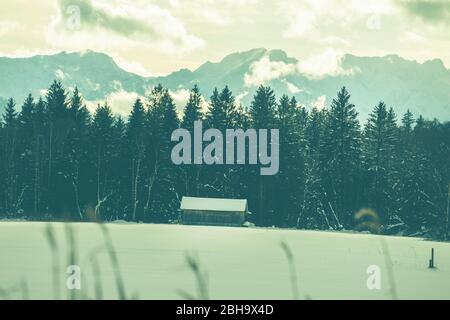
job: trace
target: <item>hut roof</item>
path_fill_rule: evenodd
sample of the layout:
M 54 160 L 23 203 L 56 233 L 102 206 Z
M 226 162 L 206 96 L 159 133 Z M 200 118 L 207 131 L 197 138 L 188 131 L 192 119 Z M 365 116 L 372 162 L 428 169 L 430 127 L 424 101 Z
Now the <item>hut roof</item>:
M 241 212 L 245 212 L 247 208 L 247 200 L 243 199 L 229 199 L 209 198 L 187 197 L 183 197 L 182 200 L 180 210 L 191 210 L 214 211 L 220 211 Z

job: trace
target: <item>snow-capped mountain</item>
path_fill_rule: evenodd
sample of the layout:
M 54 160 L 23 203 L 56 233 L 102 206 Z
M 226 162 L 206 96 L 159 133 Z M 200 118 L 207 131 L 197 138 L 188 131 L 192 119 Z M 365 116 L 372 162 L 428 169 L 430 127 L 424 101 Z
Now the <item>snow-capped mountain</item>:
M 363 119 L 379 101 L 384 101 L 388 106 L 392 106 L 399 115 L 405 112 L 408 108 L 416 115 L 421 114 L 427 118 L 437 118 L 441 120 L 450 120 L 450 72 L 439 59 L 428 61 L 421 63 L 404 59 L 396 55 L 391 55 L 380 57 L 360 57 L 348 54 L 339 56 L 331 54 L 302 61 L 288 56 L 284 51 L 259 48 L 252 50 L 230 54 L 218 62 L 207 62 L 194 70 L 183 69 L 165 76 L 146 78 L 123 70 L 106 54 L 89 51 L 81 53 L 61 53 L 53 55 L 40 55 L 27 58 L 0 58 L 0 104 L 4 104 L 5 99 L 11 97 L 15 98 L 19 106 L 29 92 L 36 96 L 42 95 L 54 79 L 59 79 L 69 89 L 77 85 L 87 101 L 101 101 L 118 92 L 142 95 L 153 85 L 160 83 L 170 89 L 174 94 L 181 93 L 185 98 L 186 92 L 196 83 L 207 100 L 215 87 L 221 88 L 228 84 L 238 101 L 245 106 L 249 106 L 258 84 L 271 85 L 278 97 L 283 94 L 294 95 L 298 101 L 307 106 L 315 105 L 319 107 L 329 105 L 338 90 L 345 84 L 352 96 L 352 100 Z M 114 101 L 110 101 L 114 110 Z

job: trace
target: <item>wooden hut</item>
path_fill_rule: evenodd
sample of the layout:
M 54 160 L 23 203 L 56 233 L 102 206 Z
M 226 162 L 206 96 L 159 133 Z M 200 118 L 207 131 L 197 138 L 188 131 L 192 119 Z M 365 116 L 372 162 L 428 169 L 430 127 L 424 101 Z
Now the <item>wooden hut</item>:
M 182 217 L 183 224 L 196 225 L 209 225 L 232 226 L 242 226 L 245 220 L 248 210 L 247 199 L 229 199 L 209 198 L 187 197 L 183 197 L 182 200 L 180 209 Z

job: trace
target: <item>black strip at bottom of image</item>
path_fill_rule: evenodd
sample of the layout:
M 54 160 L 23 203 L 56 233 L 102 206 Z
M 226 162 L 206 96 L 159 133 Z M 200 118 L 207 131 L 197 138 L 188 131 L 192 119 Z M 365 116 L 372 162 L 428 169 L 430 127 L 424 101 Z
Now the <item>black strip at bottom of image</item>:
M 436 311 L 440 309 L 447 310 L 450 304 L 448 300 L 403 300 L 399 301 L 385 300 L 279 300 L 272 301 L 266 300 L 198 300 L 194 301 L 166 300 L 105 300 L 101 301 L 95 300 L 60 301 L 52 300 L 8 300 L 2 300 L 0 304 L 2 310 L 10 309 L 16 315 L 38 314 L 42 311 L 51 316 L 50 310 L 55 310 L 54 315 L 62 315 L 57 309 L 69 311 L 72 317 L 91 316 L 97 312 L 103 316 L 127 316 L 132 309 L 134 314 L 142 312 L 146 319 L 247 319 L 251 318 L 266 319 L 293 319 L 300 318 L 309 314 L 316 314 L 322 316 L 330 316 L 344 313 L 351 317 L 359 318 L 364 317 L 367 312 L 380 315 L 384 313 L 387 306 L 391 313 L 406 316 L 411 313 L 432 308 Z M 366 310 L 363 314 L 359 310 Z

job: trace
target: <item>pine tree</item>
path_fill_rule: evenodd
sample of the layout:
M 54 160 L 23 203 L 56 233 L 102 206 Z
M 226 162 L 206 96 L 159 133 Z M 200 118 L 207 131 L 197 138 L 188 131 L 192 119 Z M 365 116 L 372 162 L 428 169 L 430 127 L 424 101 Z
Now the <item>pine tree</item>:
M 344 86 L 337 94 L 337 98 L 333 99 L 326 122 L 325 127 L 326 134 L 324 138 L 324 151 L 322 155 L 321 165 L 326 169 L 324 172 L 325 190 L 327 201 L 328 210 L 333 217 L 337 226 L 351 226 L 353 215 L 360 205 L 361 194 L 360 193 L 360 162 L 361 144 L 359 123 L 357 119 L 357 113 L 354 105 L 350 103 L 350 95 Z
M 33 114 L 35 106 L 33 95 L 29 94 L 26 99 L 23 105 L 20 113 L 18 117 L 18 120 L 20 128 L 27 134 L 32 135 L 33 131 Z
M 91 138 L 89 135 L 89 128 L 91 116 L 84 103 L 81 94 L 76 87 L 69 100 L 68 110 L 69 128 L 64 152 L 67 156 L 65 175 L 71 187 L 72 200 L 68 202 L 72 212 L 76 212 L 76 217 L 80 219 L 84 219 L 84 209 L 81 203 L 86 201 L 89 197 L 89 184 L 84 177 L 90 176 L 91 172 L 91 168 L 89 158 L 88 146 Z
M 18 145 L 17 144 L 18 115 L 16 111 L 16 105 L 14 100 L 10 98 L 7 103 L 3 117 L 4 124 L 3 127 L 3 146 L 2 146 L 4 157 L 3 169 L 5 173 L 5 199 L 4 208 L 8 214 L 16 214 L 19 209 L 20 204 L 18 183 L 17 176 Z
M 46 96 L 46 111 L 48 118 L 48 130 L 47 134 L 48 154 L 47 158 L 48 162 L 47 171 L 47 203 L 50 213 L 54 215 L 61 215 L 66 209 L 72 201 L 71 193 L 72 187 L 66 175 L 66 164 L 65 144 L 70 128 L 70 120 L 68 112 L 68 104 L 66 92 L 60 81 L 54 81 L 48 90 Z
M 418 130 L 422 129 L 425 125 L 425 120 L 422 115 L 420 115 L 415 122 L 416 126 L 414 127 Z
M 91 134 L 91 141 L 93 150 L 92 155 L 94 158 L 93 163 L 95 170 L 96 194 L 94 214 L 94 219 L 107 218 L 110 213 L 108 202 L 113 195 L 113 190 L 111 183 L 114 174 L 112 164 L 115 147 L 113 144 L 114 142 L 114 118 L 111 110 L 108 104 L 106 103 L 102 106 L 98 106 L 95 112 L 92 125 Z
M 280 168 L 276 178 L 277 187 L 274 191 L 273 197 L 279 199 L 274 208 L 276 214 L 277 225 L 282 226 L 295 226 L 300 212 L 304 194 L 304 183 L 305 149 L 306 145 L 305 134 L 307 113 L 304 107 L 298 107 L 297 102 L 294 98 L 290 99 L 285 95 L 280 98 L 277 111 L 278 119 L 278 125 L 280 132 Z
M 130 160 L 131 160 L 129 169 L 131 180 L 131 190 L 130 194 L 131 198 L 131 203 L 130 208 L 131 214 L 131 218 L 134 222 L 137 218 L 141 207 L 142 207 L 141 200 L 143 196 L 143 190 L 142 182 L 143 178 L 142 173 L 142 169 L 145 152 L 146 142 L 146 137 L 145 133 L 147 126 L 147 121 L 143 103 L 140 99 L 137 99 L 132 108 L 128 121 L 126 131 L 126 138 L 128 146 L 128 154 L 131 155 Z
M 149 100 L 148 118 L 151 129 L 150 145 L 148 148 L 148 161 L 147 195 L 144 209 L 145 219 L 153 221 L 168 221 L 175 218 L 174 214 L 179 206 L 180 200 L 179 193 L 181 181 L 179 168 L 173 165 L 170 158 L 171 148 L 171 136 L 173 131 L 179 127 L 179 121 L 175 104 L 167 89 L 158 86 L 153 90 Z
M 225 138 L 227 129 L 232 129 L 240 127 L 240 122 L 241 118 L 233 94 L 227 85 L 220 92 L 215 88 L 210 99 L 209 107 L 205 116 L 205 123 L 204 127 L 218 129 Z M 221 164 L 213 166 L 203 167 L 201 180 L 202 192 L 205 196 L 212 197 L 235 197 L 240 191 L 232 189 L 235 184 L 235 175 L 239 173 L 230 165 Z
M 305 132 L 306 140 L 306 157 L 304 195 L 300 213 L 297 222 L 297 228 L 320 229 L 332 229 L 337 227 L 333 216 L 329 214 L 327 208 L 324 204 L 326 200 L 324 186 L 325 184 L 323 180 L 325 168 L 321 166 L 322 144 L 321 142 L 326 134 L 325 129 L 325 120 L 328 118 L 327 109 L 320 110 L 313 108 L 309 115 Z
M 257 90 L 250 107 L 249 114 L 251 118 L 253 128 L 258 129 L 269 129 L 277 127 L 276 112 L 277 105 L 275 96 L 273 90 L 269 87 L 260 86 Z M 273 177 L 264 177 L 259 174 L 256 178 L 256 185 L 255 190 L 258 190 L 256 201 L 258 210 L 257 212 L 258 222 L 261 226 L 274 224 L 276 221 L 273 209 L 274 206 L 273 201 L 269 201 L 268 196 L 271 191 L 271 184 L 273 180 Z
M 83 100 L 81 95 L 77 87 L 75 87 L 74 91 L 70 99 L 69 108 L 69 110 L 73 117 L 76 118 L 77 114 L 79 113 L 83 106 Z
M 16 103 L 15 103 L 14 99 L 10 98 L 7 103 L 5 108 L 5 112 L 3 116 L 4 126 L 6 128 L 11 127 L 16 125 L 17 119 Z
M 403 129 L 406 133 L 410 133 L 412 131 L 414 123 L 414 119 L 413 115 L 410 111 L 409 108 L 406 113 L 404 115 L 402 119 Z
M 427 200 L 422 191 L 425 189 L 427 176 L 429 173 L 427 166 L 427 161 L 424 155 L 419 150 L 416 139 L 417 132 L 420 131 L 423 125 L 413 127 L 414 123 L 414 119 L 412 113 L 408 110 L 402 118 L 401 137 L 399 148 L 402 154 L 400 170 L 400 183 L 399 187 L 400 193 L 400 215 L 407 225 L 409 232 L 417 232 L 424 223 L 423 214 L 429 210 Z
M 182 119 L 181 127 L 188 129 L 192 134 L 193 126 L 195 121 L 202 120 L 203 116 L 201 102 L 202 104 L 202 97 L 200 93 L 199 89 L 197 85 L 195 85 L 190 92 L 189 98 L 184 110 L 183 121 Z
M 450 159 L 449 144 L 449 138 L 445 133 L 441 136 L 440 131 L 446 131 L 437 121 L 426 121 L 420 115 L 412 132 L 403 136 L 402 147 L 405 158 L 402 164 L 401 177 L 401 215 L 408 227 L 410 233 L 429 236 L 441 239 L 445 238 L 447 196 L 446 191 L 449 178 L 448 159 Z M 405 124 L 402 131 L 407 132 Z
M 202 106 L 201 105 L 202 101 L 202 97 L 196 84 L 190 92 L 189 99 L 184 109 L 183 119 L 181 123 L 181 127 L 189 130 L 192 138 L 194 134 L 193 130 L 195 121 L 201 121 L 203 118 Z M 199 196 L 200 188 L 200 183 L 201 165 L 193 164 L 186 165 L 182 168 L 185 187 L 185 194 L 192 196 Z M 193 153 L 193 147 L 192 145 L 191 156 Z
M 29 94 L 26 99 L 18 116 L 18 154 L 19 156 L 17 165 L 20 173 L 18 183 L 21 196 L 21 209 L 26 212 L 31 212 L 32 210 L 34 201 L 33 197 L 33 170 L 34 150 L 33 146 L 34 140 L 34 111 L 35 105 L 34 100 L 31 94 Z
M 219 93 L 216 87 L 210 99 L 210 104 L 208 110 L 206 114 L 206 120 L 208 127 L 214 128 L 223 131 L 226 129 L 236 128 L 238 117 L 238 112 L 237 107 L 235 103 L 235 99 L 231 91 L 228 86 L 224 86 L 226 87 Z
M 33 213 L 35 216 L 45 214 L 45 204 L 42 203 L 43 194 L 45 193 L 43 183 L 45 175 L 45 168 L 46 161 L 45 159 L 47 154 L 46 149 L 47 148 L 45 136 L 47 131 L 48 123 L 47 124 L 46 106 L 43 99 L 40 97 L 35 106 L 33 117 L 34 154 L 33 173 Z
M 256 128 L 272 128 L 276 126 L 276 99 L 273 90 L 269 87 L 260 86 L 257 90 L 253 100 L 250 107 L 249 113 L 252 120 L 252 125 Z
M 127 146 L 127 141 L 126 137 L 127 125 L 122 117 L 115 117 L 112 133 L 112 141 L 113 149 L 111 150 L 112 154 L 111 169 L 113 173 L 110 178 L 112 189 L 114 196 L 109 199 L 110 207 L 112 208 L 110 217 L 117 220 L 122 219 L 127 219 L 129 200 L 129 196 L 128 196 L 130 181 L 129 175 L 130 171 L 126 170 L 129 164 L 129 158 Z
M 395 113 L 394 115 L 392 108 L 388 111 L 384 103 L 380 102 L 374 109 L 370 115 L 364 131 L 364 141 L 363 158 L 366 169 L 366 185 L 368 204 L 381 215 L 382 221 L 388 222 L 395 211 L 394 201 L 395 193 L 394 187 L 397 183 L 393 160 L 395 149 L 398 143 L 397 138 Z

